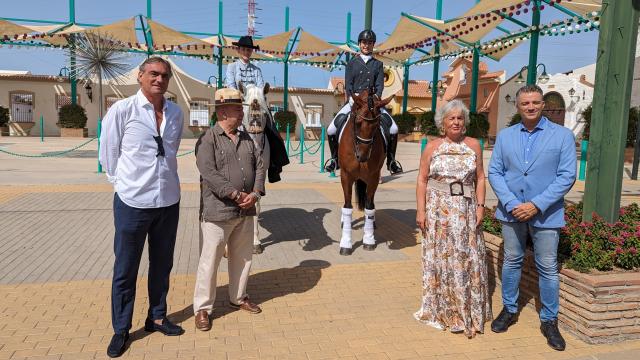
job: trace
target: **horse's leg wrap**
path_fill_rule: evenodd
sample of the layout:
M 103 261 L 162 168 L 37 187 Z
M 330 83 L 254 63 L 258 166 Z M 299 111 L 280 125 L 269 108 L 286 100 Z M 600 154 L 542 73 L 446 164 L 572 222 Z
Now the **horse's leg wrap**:
M 365 217 L 364 230 L 363 243 L 370 245 L 375 245 L 376 241 L 374 235 L 375 211 L 375 209 L 364 209 Z
M 342 208 L 341 213 L 342 232 L 342 236 L 340 242 L 340 248 L 346 248 L 351 249 L 352 247 L 351 233 L 352 215 L 353 209 L 349 208 Z

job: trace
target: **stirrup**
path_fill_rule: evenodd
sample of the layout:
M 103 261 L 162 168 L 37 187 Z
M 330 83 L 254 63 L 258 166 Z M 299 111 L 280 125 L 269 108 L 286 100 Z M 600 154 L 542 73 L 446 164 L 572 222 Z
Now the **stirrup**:
M 337 159 L 333 158 L 329 158 L 325 163 L 324 166 L 325 171 L 330 172 L 332 172 L 338 169 L 338 166 Z
M 403 171 L 403 169 L 401 165 L 398 161 L 394 159 L 389 163 L 388 170 L 389 170 L 391 174 L 395 174 L 402 173 Z

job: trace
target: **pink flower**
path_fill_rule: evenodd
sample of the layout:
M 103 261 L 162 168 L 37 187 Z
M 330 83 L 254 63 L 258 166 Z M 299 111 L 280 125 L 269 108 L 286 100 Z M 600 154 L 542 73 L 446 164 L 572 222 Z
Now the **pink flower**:
M 626 213 L 627 212 L 625 208 L 620 208 L 619 213 L 620 216 L 624 216 Z
M 592 236 L 592 232 L 589 230 L 588 230 L 585 232 L 585 236 L 588 237 Z
M 622 254 L 623 251 L 621 247 L 616 247 L 615 252 L 618 255 Z
M 635 247 L 631 247 L 630 249 L 629 247 L 629 251 L 632 255 L 636 255 L 637 253 L 637 249 Z

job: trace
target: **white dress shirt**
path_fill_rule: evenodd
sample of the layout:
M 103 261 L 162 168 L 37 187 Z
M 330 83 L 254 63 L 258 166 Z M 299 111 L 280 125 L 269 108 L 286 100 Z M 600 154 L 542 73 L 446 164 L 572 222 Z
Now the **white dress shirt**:
M 143 94 L 140 89 L 135 95 L 116 102 L 109 110 L 103 119 L 100 140 L 99 160 L 106 172 L 109 181 L 114 184 L 114 190 L 125 204 L 137 208 L 156 208 L 174 205 L 180 200 L 180 188 L 176 155 L 180 144 L 183 127 L 183 112 L 175 103 L 165 100 L 163 107 L 163 120 L 160 127 L 165 156 L 158 156 L 158 145 L 153 137 L 158 135 L 154 107 Z

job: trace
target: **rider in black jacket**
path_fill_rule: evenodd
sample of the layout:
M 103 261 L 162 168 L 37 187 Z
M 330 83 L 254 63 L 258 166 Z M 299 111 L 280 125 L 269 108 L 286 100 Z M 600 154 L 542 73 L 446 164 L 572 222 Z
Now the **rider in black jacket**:
M 359 34 L 358 41 L 361 52 L 347 64 L 345 78 L 345 90 L 348 101 L 338 113 L 327 129 L 331 158 L 325 163 L 325 170 L 329 172 L 339 169 L 337 159 L 340 130 L 347 120 L 351 109 L 352 101 L 351 96 L 363 91 L 373 88 L 377 97 L 381 98 L 384 87 L 384 76 L 383 63 L 372 56 L 373 49 L 376 39 L 375 33 L 370 30 L 364 30 Z M 383 134 L 387 140 L 387 167 L 391 174 L 403 172 L 400 164 L 395 158 L 398 128 L 393 119 L 386 110 L 382 109 L 381 123 Z

